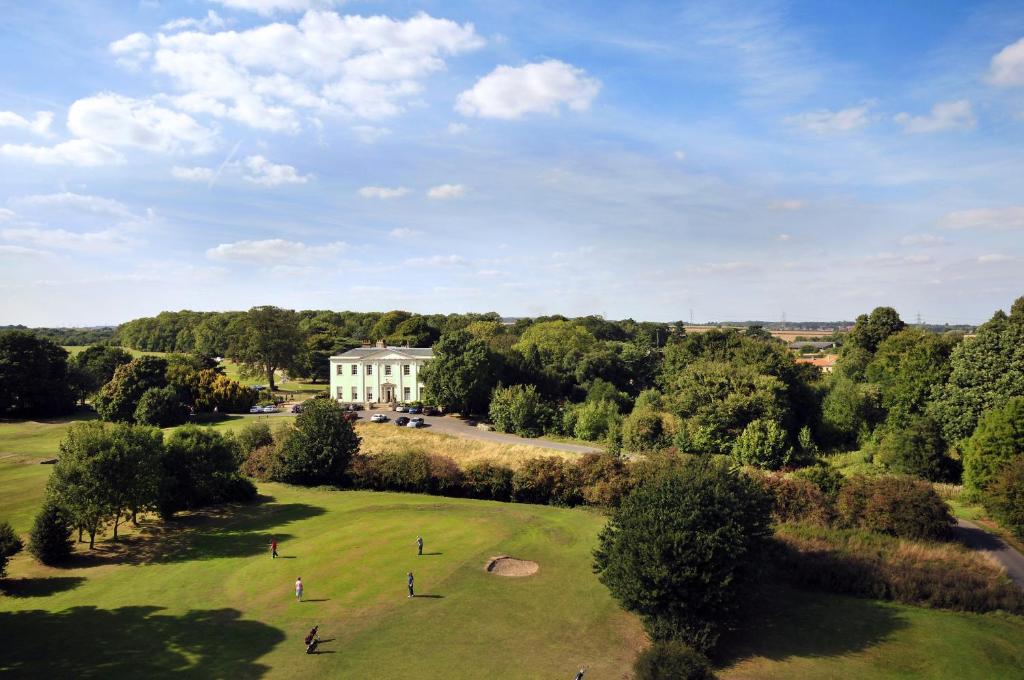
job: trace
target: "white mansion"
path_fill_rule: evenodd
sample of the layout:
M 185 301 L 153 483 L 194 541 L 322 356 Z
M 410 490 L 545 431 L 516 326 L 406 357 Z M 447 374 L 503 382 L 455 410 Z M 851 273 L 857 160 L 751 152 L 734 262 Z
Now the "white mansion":
M 330 357 L 330 394 L 340 402 L 365 404 L 418 401 L 422 399 L 423 386 L 419 379 L 419 372 L 423 365 L 433 357 L 432 348 L 414 348 L 385 346 L 384 342 L 378 342 L 376 346 L 353 349 L 339 355 Z

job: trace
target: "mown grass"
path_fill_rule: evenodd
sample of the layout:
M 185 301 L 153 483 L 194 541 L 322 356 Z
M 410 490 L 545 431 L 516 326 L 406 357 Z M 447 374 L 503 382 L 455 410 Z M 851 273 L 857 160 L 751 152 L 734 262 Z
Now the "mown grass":
M 130 353 L 133 357 L 148 356 L 165 356 L 169 353 L 163 352 L 138 350 L 128 347 L 123 347 L 121 348 Z M 89 345 L 68 345 L 63 347 L 72 357 L 83 351 L 89 347 Z

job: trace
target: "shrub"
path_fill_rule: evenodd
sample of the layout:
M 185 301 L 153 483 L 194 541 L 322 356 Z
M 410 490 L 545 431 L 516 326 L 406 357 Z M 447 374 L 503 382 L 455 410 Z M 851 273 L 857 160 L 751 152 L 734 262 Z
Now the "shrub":
M 469 464 L 464 471 L 463 487 L 467 496 L 475 498 L 503 501 L 511 501 L 513 472 L 510 468 L 487 461 Z
M 171 384 L 158 388 L 150 388 L 143 393 L 134 412 L 134 419 L 136 423 L 161 427 L 168 427 L 181 424 L 186 421 L 188 412 L 182 401 L 182 396 L 177 388 Z
M 770 498 L 757 483 L 720 460 L 701 458 L 688 460 L 642 484 L 625 497 L 601 533 L 595 555 L 595 572 L 625 609 L 639 614 L 648 632 L 655 641 L 679 639 L 703 650 L 713 647 L 723 629 L 735 622 L 745 595 L 753 584 L 771 533 Z
M 591 453 L 581 457 L 576 463 L 583 499 L 588 504 L 609 507 L 617 507 L 632 487 L 626 464 L 617 456 L 606 453 L 601 454 Z
M 220 502 L 237 503 L 249 503 L 255 500 L 258 494 L 256 487 L 249 479 L 237 474 L 222 474 L 218 475 L 216 480 L 218 488 L 218 499 Z
M 251 421 L 238 431 L 235 435 L 235 439 L 238 445 L 240 455 L 244 458 L 248 458 L 250 453 L 259 448 L 274 445 L 274 438 L 270 426 L 266 422 L 258 421 Z
M 576 438 L 592 441 L 597 441 L 603 439 L 612 427 L 621 420 L 617 407 L 614 403 L 607 401 L 600 401 L 596 402 L 587 402 L 574 407 L 574 420 L 572 433 Z
M 29 552 L 43 564 L 52 565 L 61 563 L 70 557 L 72 549 L 72 530 L 71 523 L 66 513 L 52 501 L 46 501 L 35 518 L 30 535 Z
M 715 676 L 706 657 L 688 645 L 678 641 L 656 642 L 638 655 L 634 663 L 634 676 L 636 680 L 714 680 Z
M 1024 456 L 1020 456 L 1003 468 L 989 485 L 988 490 L 983 494 L 982 499 L 985 506 L 1008 529 L 1018 537 L 1024 539 Z
M 438 495 L 449 496 L 461 496 L 464 486 L 464 474 L 453 458 L 439 454 L 427 454 L 430 479 L 430 492 Z
M 518 502 L 571 506 L 579 504 L 582 500 L 582 491 L 578 471 L 573 464 L 556 457 L 545 456 L 528 459 L 512 475 L 512 500 Z
M 19 552 L 23 547 L 22 542 L 8 522 L 4 522 L 0 524 L 0 579 L 6 575 L 6 568 L 9 558 Z
M 625 449 L 631 452 L 644 452 L 657 450 L 663 448 L 667 444 L 662 418 L 659 413 L 650 409 L 641 409 L 637 408 L 625 419 L 622 425 L 622 442 Z
M 875 477 L 855 476 L 847 481 L 837 499 L 837 511 L 844 526 L 862 528 L 894 536 L 915 539 L 944 539 L 949 538 L 954 521 L 946 504 L 928 483 L 908 477 L 888 476 Z
M 1011 398 L 1002 406 L 984 414 L 964 448 L 964 485 L 971 492 L 984 491 L 1004 467 L 1014 459 L 1024 454 L 1024 397 Z
M 488 415 L 498 431 L 512 433 L 526 437 L 538 437 L 545 431 L 552 418 L 552 409 L 542 402 L 535 385 L 515 385 L 507 387 L 497 387 L 492 394 Z
M 793 457 L 793 448 L 788 444 L 786 430 L 774 420 L 764 419 L 755 419 L 747 425 L 733 443 L 732 453 L 741 463 L 765 469 L 776 470 L 789 464 Z
M 376 483 L 379 490 L 388 490 L 418 492 L 426 492 L 430 489 L 431 473 L 428 455 L 420 451 L 412 450 L 384 453 L 375 455 Z
M 799 470 L 794 473 L 795 477 L 809 481 L 817 486 L 830 502 L 834 502 L 838 495 L 845 481 L 845 477 L 836 469 L 826 463 L 820 463 Z
M 806 479 L 788 478 L 778 473 L 760 474 L 760 479 L 766 490 L 773 498 L 772 515 L 776 522 L 804 521 L 818 525 L 825 526 L 831 523 L 833 512 L 827 499 L 819 487 Z
M 342 482 L 351 457 L 358 451 L 360 440 L 341 408 L 333 401 L 323 399 L 309 400 L 295 422 L 295 426 L 283 439 L 280 472 L 280 479 L 287 482 L 307 485 L 324 484 L 333 484 Z
M 241 473 L 259 481 L 274 481 L 280 478 L 280 470 L 281 452 L 279 447 L 273 443 L 269 443 L 250 450 L 240 467 Z
M 876 453 L 876 459 L 892 472 L 899 474 L 913 475 L 935 482 L 947 481 L 955 478 L 956 474 L 954 462 L 946 456 L 946 445 L 939 427 L 930 417 L 916 417 L 908 425 L 889 429 L 881 436 Z

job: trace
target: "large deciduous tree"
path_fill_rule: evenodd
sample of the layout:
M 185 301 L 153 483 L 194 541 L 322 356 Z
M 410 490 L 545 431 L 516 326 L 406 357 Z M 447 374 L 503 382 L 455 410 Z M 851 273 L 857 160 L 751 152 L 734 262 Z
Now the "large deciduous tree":
M 188 425 L 177 429 L 167 438 L 161 460 L 161 481 L 157 505 L 162 516 L 168 517 L 181 510 L 191 510 L 219 502 L 252 500 L 256 494 L 255 487 L 238 473 L 239 459 L 234 441 L 209 428 Z
M 986 413 L 980 420 L 976 429 L 964 447 L 964 484 L 971 491 L 984 492 L 998 476 L 1002 470 L 1018 459 L 1024 458 L 1024 398 L 1019 397 L 1008 400 L 1005 404 Z
M 303 349 L 303 338 L 299 326 L 299 317 L 294 311 L 271 306 L 260 306 L 253 308 L 237 319 L 230 330 L 230 342 L 228 348 L 228 356 L 239 363 L 244 375 L 265 377 L 269 388 L 275 390 L 275 370 L 290 368 Z
M 117 368 L 132 361 L 132 355 L 121 347 L 102 345 L 92 345 L 75 355 L 70 362 L 70 366 L 76 370 L 78 378 L 77 385 L 81 399 L 94 394 L 104 385 L 111 380 Z
M 102 387 L 96 398 L 94 405 L 99 416 L 107 421 L 130 422 L 134 420 L 137 407 L 143 395 L 150 389 L 164 387 L 169 383 L 166 376 L 168 365 L 167 359 L 153 356 L 143 356 L 117 367 L 111 380 Z
M 323 399 L 308 400 L 295 422 L 295 428 L 287 433 L 282 444 L 279 465 L 279 476 L 282 481 L 308 485 L 341 483 L 352 456 L 358 451 L 360 439 L 355 433 L 351 423 L 337 404 L 331 400 Z
M 28 331 L 14 330 L 0 333 L 0 415 L 17 417 L 61 415 L 73 409 L 75 400 L 70 383 L 66 351 L 51 341 L 39 337 Z
M 430 400 L 446 409 L 457 411 L 464 414 L 486 412 L 490 394 L 497 381 L 500 363 L 484 341 L 475 338 L 463 329 L 444 334 L 434 346 L 434 358 L 424 366 L 420 373 Z

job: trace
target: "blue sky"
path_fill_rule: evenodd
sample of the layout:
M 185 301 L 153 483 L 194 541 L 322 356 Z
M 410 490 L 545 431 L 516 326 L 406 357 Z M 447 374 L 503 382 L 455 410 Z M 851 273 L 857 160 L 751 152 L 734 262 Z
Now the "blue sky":
M 587 314 L 660 320 L 693 319 L 849 319 L 880 304 L 894 305 L 906 319 L 958 323 L 980 322 L 1024 293 L 1024 7 L 1020 3 L 910 2 L 581 3 L 276 0 L 35 2 L 6 4 L 0 35 L 0 324 L 57 325 L 114 323 L 166 309 L 238 310 L 262 303 L 303 308 L 445 312 L 494 310 L 506 315 Z

